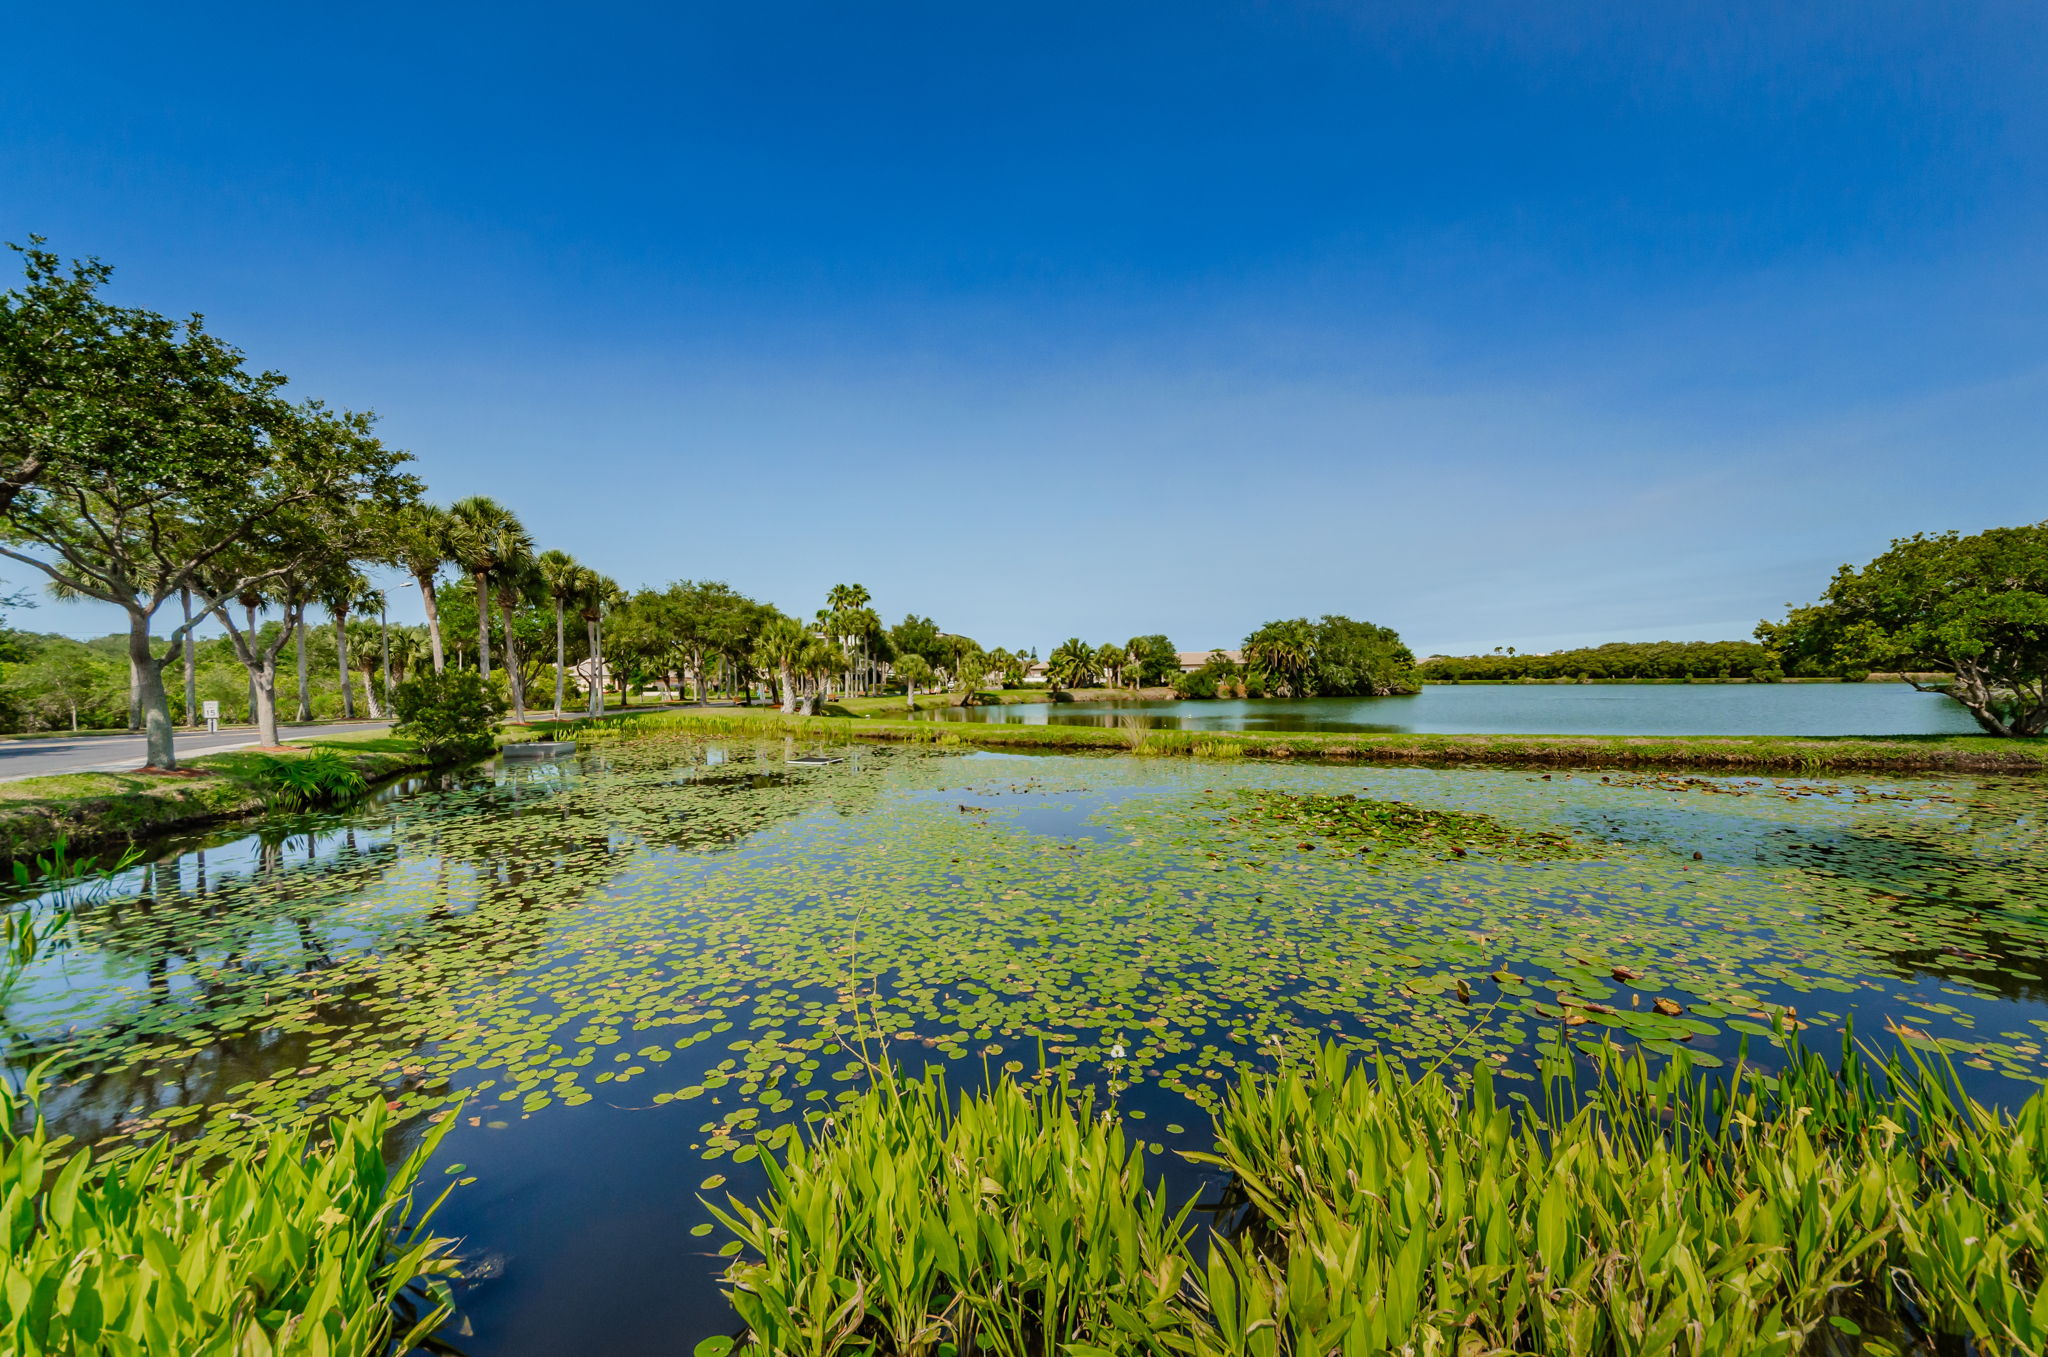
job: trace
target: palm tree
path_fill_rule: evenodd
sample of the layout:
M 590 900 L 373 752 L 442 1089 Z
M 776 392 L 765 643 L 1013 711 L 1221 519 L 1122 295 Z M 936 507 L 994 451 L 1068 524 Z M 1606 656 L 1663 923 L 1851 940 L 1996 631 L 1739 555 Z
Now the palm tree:
M 602 637 L 602 620 L 607 609 L 615 605 L 623 594 L 616 582 L 588 568 L 580 568 L 579 588 L 574 592 L 579 604 L 579 612 L 585 623 L 588 639 L 590 672 L 588 714 L 594 717 L 602 715 L 604 710 L 604 667 Z
M 347 620 L 351 611 L 361 606 L 364 610 L 381 605 L 381 597 L 361 574 L 353 570 L 345 570 L 336 573 L 320 590 L 320 600 L 333 620 L 337 647 L 337 658 L 344 719 L 353 720 L 356 716 L 348 648 Z
M 387 672 L 395 676 L 397 682 L 403 682 L 408 673 L 418 668 L 421 661 L 428 658 L 425 647 L 426 638 L 419 629 L 401 626 L 389 631 Z
M 364 649 L 354 657 L 354 667 L 361 672 L 364 695 L 370 720 L 382 719 L 377 697 L 377 674 L 380 664 L 380 652 L 384 685 L 388 695 L 390 680 L 390 655 L 388 626 L 381 630 L 382 644 L 379 651 Z M 381 590 L 367 589 L 357 600 L 359 608 L 365 612 L 376 611 L 381 617 L 387 603 Z
M 534 558 L 524 553 L 503 557 L 493 576 L 504 629 L 505 651 L 505 667 L 509 680 L 514 720 L 523 724 L 526 719 L 524 700 L 524 678 L 516 643 L 515 614 L 519 607 L 539 597 L 542 587 Z
M 796 712 L 795 672 L 804 664 L 814 639 L 810 632 L 794 619 L 786 617 L 776 617 L 763 628 L 756 642 L 755 661 L 762 668 L 775 671 L 779 677 L 781 696 L 781 711 L 789 715 Z
M 1086 686 L 1094 676 L 1095 650 L 1079 638 L 1075 637 L 1067 640 L 1052 651 L 1047 662 L 1047 679 L 1052 686 L 1069 688 Z
M 565 652 L 564 621 L 565 606 L 576 590 L 583 570 L 568 553 L 550 548 L 535 559 L 542 584 L 551 598 L 554 608 L 556 650 L 553 716 L 559 720 L 563 717 Z
M 1290 696 L 1297 698 L 1307 696 L 1307 677 L 1315 662 L 1315 638 L 1313 625 L 1305 619 L 1268 622 L 1246 639 L 1243 649 L 1245 665 L 1262 667 L 1286 685 Z
M 1125 663 L 1124 648 L 1106 643 L 1096 649 L 1094 659 L 1095 668 L 1111 687 L 1120 687 L 1122 683 L 1122 673 Z
M 488 679 L 490 671 L 490 624 L 491 576 L 501 568 L 531 553 L 532 540 L 514 513 L 490 497 L 478 495 L 459 499 L 447 512 L 451 521 L 447 544 L 450 556 L 475 580 L 478 611 L 480 672 Z
M 412 501 L 385 514 L 379 526 L 379 558 L 406 570 L 414 579 L 421 594 L 431 648 L 432 664 L 437 675 L 445 666 L 435 591 L 437 571 L 449 561 L 450 520 L 446 511 L 424 501 Z

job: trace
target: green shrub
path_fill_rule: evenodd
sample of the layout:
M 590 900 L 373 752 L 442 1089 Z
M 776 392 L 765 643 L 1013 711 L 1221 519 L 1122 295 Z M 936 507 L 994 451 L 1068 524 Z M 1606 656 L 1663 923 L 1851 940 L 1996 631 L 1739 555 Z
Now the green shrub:
M 332 749 L 319 749 L 303 756 L 271 759 L 258 777 L 268 804 L 277 809 L 298 810 L 343 804 L 361 795 L 367 788 L 367 781 Z
M 38 1080 L 32 1076 L 22 1096 L 0 1086 L 0 1195 L 10 1250 L 0 1277 L 0 1351 L 9 1354 L 104 1354 L 108 1357 L 361 1357 L 409 1350 L 453 1309 L 444 1278 L 455 1269 L 446 1241 L 422 1233 L 428 1209 L 408 1225 L 411 1195 L 424 1160 L 440 1137 L 437 1130 L 394 1170 L 387 1170 L 383 1150 L 389 1117 L 382 1101 L 318 1134 L 308 1129 L 274 1134 L 266 1144 L 212 1164 L 171 1159 L 168 1141 L 123 1164 L 94 1164 L 91 1150 L 55 1153 L 37 1108 Z M 31 1122 L 19 1135 L 12 1128 L 24 1113 Z
M 473 670 L 451 669 L 441 674 L 421 673 L 396 686 L 391 698 L 396 733 L 418 741 L 424 754 L 437 761 L 460 761 L 485 757 L 493 751 L 496 728 L 509 706 L 498 689 Z

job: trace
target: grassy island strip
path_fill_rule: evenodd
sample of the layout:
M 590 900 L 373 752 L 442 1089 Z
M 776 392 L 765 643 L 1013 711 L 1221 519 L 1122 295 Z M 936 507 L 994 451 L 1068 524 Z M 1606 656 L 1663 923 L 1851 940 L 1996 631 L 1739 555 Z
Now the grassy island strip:
M 1037 725 L 914 720 L 832 715 L 816 717 L 787 716 L 769 708 L 718 708 L 661 712 L 576 723 L 566 739 L 655 737 L 665 734 L 786 735 L 810 739 L 937 743 L 996 749 L 1095 750 L 1203 757 L 1303 758 L 1371 762 L 1639 767 L 1648 766 L 1815 771 L 1820 770 L 2032 772 L 2048 771 L 2048 742 L 1963 735 L 1884 737 L 1452 735 L 1174 731 L 1131 726 Z
M 0 858 L 26 859 L 62 839 L 73 849 L 86 851 L 277 810 L 277 789 L 271 777 L 280 762 L 302 760 L 325 751 L 368 784 L 431 766 L 413 741 L 383 733 L 363 733 L 296 742 L 284 752 L 234 749 L 186 760 L 176 772 L 88 771 L 0 783 Z

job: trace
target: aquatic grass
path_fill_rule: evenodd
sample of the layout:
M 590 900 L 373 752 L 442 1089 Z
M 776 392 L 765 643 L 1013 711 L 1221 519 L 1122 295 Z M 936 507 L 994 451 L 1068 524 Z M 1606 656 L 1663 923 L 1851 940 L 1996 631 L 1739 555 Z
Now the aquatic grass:
M 768 1200 L 717 1212 L 751 1253 L 726 1274 L 750 1351 L 928 1353 L 1355 1354 L 1793 1354 L 1855 1335 L 1875 1355 L 1966 1337 L 1981 1354 L 2039 1353 L 2048 1342 L 2048 1095 L 2037 1094 L 2010 1116 L 1970 1101 L 1947 1066 L 1871 1062 L 1849 1045 L 1837 1069 L 1796 1046 L 1776 1073 L 1743 1065 L 1724 1078 L 1596 1045 L 1583 1063 L 1560 1043 L 1541 1100 L 1503 1099 L 1483 1066 L 1470 1080 L 1369 1061 L 1331 1043 L 1310 1060 L 1243 1077 L 1215 1116 L 1215 1151 L 1185 1157 L 1227 1172 L 1250 1217 L 1197 1260 L 1193 1234 L 1122 1148 L 1121 1133 L 1063 1087 L 1026 1092 L 1006 1079 L 950 1108 L 943 1081 L 886 1076 L 833 1127 L 771 1166 Z
M 49 1136 L 37 1105 L 41 1082 L 31 1077 L 22 1095 L 0 1090 L 0 1213 L 9 1246 L 0 1266 L 0 1354 L 105 1354 L 109 1357 L 360 1357 L 411 1350 L 447 1318 L 453 1305 L 444 1279 L 453 1271 L 449 1242 L 424 1233 L 434 1205 L 413 1214 L 413 1195 L 422 1164 L 440 1137 L 435 1129 L 394 1169 L 387 1169 L 383 1149 L 390 1122 L 382 1102 L 316 1130 L 280 1131 L 216 1164 L 175 1155 L 167 1140 L 122 1165 L 96 1164 L 89 1148 L 65 1156 Z
M 1130 1349 L 1127 1335 L 1167 1323 L 1189 1262 L 1187 1208 L 1169 1214 L 1160 1194 L 1145 1191 L 1142 1147 L 1128 1141 L 1119 1121 L 1062 1083 L 1026 1090 L 1007 1078 L 956 1103 L 942 1073 L 911 1080 L 885 1068 L 858 1103 L 812 1138 L 795 1142 L 779 1165 L 768 1155 L 769 1201 L 756 1207 L 732 1199 L 712 1212 L 751 1253 L 728 1270 L 729 1295 L 748 1332 L 746 1351 L 819 1356 L 841 1352 L 1000 1354 L 1015 1357 Z

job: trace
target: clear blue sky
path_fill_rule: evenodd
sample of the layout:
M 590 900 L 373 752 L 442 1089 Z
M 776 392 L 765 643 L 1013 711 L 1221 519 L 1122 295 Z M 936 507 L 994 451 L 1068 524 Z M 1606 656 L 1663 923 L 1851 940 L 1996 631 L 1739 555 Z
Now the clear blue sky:
M 993 647 L 1164 631 L 1185 649 L 1232 643 L 1264 618 L 1337 611 L 1394 625 L 1421 651 L 1736 635 L 1900 534 L 2048 518 L 2048 21 L 2038 3 L 1087 4 L 102 5 L 16 9 L 0 89 L 0 228 L 115 262 L 120 295 L 167 312 L 194 310 L 306 394 L 377 412 L 441 499 L 483 491 L 514 505 L 539 537 L 634 585 L 713 576 L 807 616 L 835 580 L 865 582 L 890 620 L 914 609 Z M 19 624 L 96 634 L 105 616 L 47 602 Z

